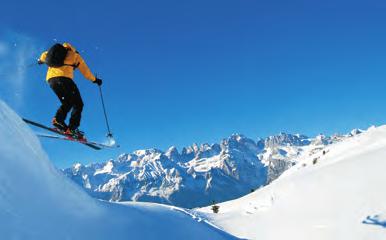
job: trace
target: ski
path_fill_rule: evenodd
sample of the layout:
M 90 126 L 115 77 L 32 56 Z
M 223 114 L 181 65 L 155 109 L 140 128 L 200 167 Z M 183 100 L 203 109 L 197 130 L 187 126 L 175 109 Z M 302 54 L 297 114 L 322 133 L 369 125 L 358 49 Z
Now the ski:
M 97 146 L 100 144 L 93 142 L 85 141 L 81 141 L 68 137 L 55 135 L 43 134 L 37 134 L 38 137 L 48 138 L 61 140 L 65 140 L 74 142 L 78 142 L 92 148 L 96 150 L 101 150 L 102 148 L 101 146 Z
M 100 150 L 103 148 L 115 148 L 112 146 L 107 145 L 100 143 L 94 142 L 86 140 L 80 140 L 73 138 L 54 128 L 49 127 L 39 123 L 23 118 L 23 121 L 30 125 L 44 129 L 57 134 L 59 135 L 37 134 L 38 137 L 42 137 L 56 139 L 77 142 L 85 145 L 96 150 Z
M 67 135 L 64 134 L 60 131 L 55 128 L 49 127 L 39 123 L 23 118 L 21 119 L 28 124 L 44 129 L 52 132 L 58 134 L 65 136 Z

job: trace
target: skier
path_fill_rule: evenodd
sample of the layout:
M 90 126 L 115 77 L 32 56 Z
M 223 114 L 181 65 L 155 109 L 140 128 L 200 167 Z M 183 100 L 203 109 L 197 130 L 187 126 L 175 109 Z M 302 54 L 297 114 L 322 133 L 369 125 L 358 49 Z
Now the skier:
M 48 83 L 59 99 L 61 103 L 61 105 L 57 111 L 52 121 L 53 126 L 65 134 L 80 140 L 84 139 L 84 133 L 78 129 L 80 125 L 81 115 L 83 108 L 83 102 L 79 91 L 73 79 L 74 70 L 78 68 L 85 78 L 100 86 L 102 84 L 102 80 L 94 76 L 79 53 L 75 49 L 75 48 L 68 43 L 64 43 L 62 44 L 55 44 L 47 51 L 43 52 L 38 60 L 38 65 L 45 63 L 48 65 L 48 69 L 46 79 Z M 72 108 L 70 121 L 68 126 L 65 122 L 67 115 Z

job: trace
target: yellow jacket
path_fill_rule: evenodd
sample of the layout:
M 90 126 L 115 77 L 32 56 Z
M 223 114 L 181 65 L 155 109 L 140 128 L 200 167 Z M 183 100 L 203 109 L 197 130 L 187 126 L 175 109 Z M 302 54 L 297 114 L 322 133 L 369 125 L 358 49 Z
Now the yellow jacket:
M 60 67 L 48 67 L 46 78 L 47 81 L 52 78 L 55 77 L 67 77 L 71 79 L 73 79 L 73 73 L 75 69 L 73 66 L 78 66 L 77 67 L 85 78 L 89 80 L 94 82 L 96 79 L 81 56 L 80 55 L 75 49 L 75 48 L 68 43 L 64 43 L 63 46 L 68 49 L 67 55 L 64 61 L 64 64 L 68 64 Z M 46 51 L 41 54 L 41 55 L 39 59 L 41 62 L 45 62 L 46 58 L 48 52 Z M 72 65 L 72 66 L 68 66 L 68 65 Z

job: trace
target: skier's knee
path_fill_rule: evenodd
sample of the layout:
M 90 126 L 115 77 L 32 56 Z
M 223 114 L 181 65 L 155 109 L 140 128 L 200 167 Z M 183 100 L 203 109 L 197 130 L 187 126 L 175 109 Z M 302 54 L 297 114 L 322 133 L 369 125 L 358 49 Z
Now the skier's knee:
M 80 102 L 77 102 L 75 106 L 73 107 L 79 111 L 83 111 L 82 110 L 84 106 L 83 102 L 82 101 L 78 101 Z

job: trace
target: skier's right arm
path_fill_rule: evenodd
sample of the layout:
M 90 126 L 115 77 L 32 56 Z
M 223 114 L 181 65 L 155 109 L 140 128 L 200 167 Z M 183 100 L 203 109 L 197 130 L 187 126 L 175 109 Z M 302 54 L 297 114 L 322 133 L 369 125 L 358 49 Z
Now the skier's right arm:
M 46 51 L 44 52 L 43 52 L 38 60 L 38 64 L 40 64 L 45 63 L 46 57 L 48 52 Z
M 83 59 L 80 55 L 81 54 L 77 54 L 77 60 L 78 64 L 77 65 L 78 68 L 85 78 L 93 82 L 95 82 L 96 78 L 92 73 L 87 65 Z

